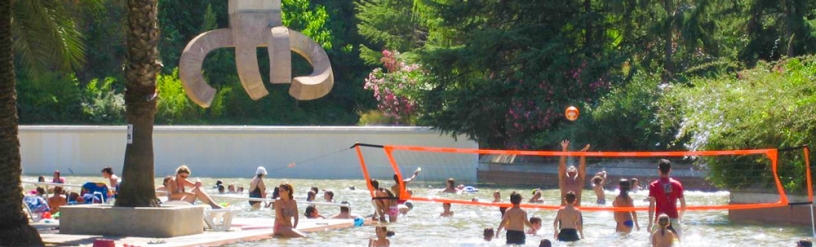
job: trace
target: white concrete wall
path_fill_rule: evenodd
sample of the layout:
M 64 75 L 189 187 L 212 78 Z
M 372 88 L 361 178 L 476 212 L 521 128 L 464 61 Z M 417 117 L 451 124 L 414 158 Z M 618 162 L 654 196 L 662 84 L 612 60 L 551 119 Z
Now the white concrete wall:
M 155 171 L 157 176 L 171 175 L 180 164 L 189 165 L 195 177 L 252 177 L 258 165 L 265 166 L 272 178 L 349 179 L 362 178 L 360 162 L 354 149 L 349 149 L 355 142 L 386 145 L 408 145 L 463 148 L 478 148 L 478 144 L 462 135 L 455 139 L 425 127 L 283 127 L 258 126 L 155 126 L 154 133 Z M 107 166 L 113 167 L 115 173 L 121 173 L 124 158 L 127 131 L 125 126 L 20 126 L 20 136 L 23 171 L 25 175 L 37 175 L 50 174 L 56 169 L 67 175 L 99 175 L 101 169 Z M 458 155 L 445 162 L 445 175 L 468 181 L 476 181 L 478 155 Z M 363 148 L 364 159 L 373 177 L 379 179 L 390 178 L 393 172 L 382 149 L 376 148 Z M 397 161 L 403 173 L 411 172 L 428 159 L 405 158 Z M 423 174 L 436 173 L 423 167 Z

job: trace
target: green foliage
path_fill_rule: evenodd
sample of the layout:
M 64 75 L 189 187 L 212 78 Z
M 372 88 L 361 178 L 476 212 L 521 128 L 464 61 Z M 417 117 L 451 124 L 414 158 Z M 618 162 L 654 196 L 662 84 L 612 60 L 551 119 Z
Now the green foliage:
M 20 124 L 42 123 L 46 124 L 63 123 L 75 123 L 79 122 L 78 116 L 82 116 L 82 94 L 79 88 L 79 82 L 75 77 L 57 72 L 48 72 L 35 75 L 30 75 L 20 74 L 17 79 L 18 104 L 20 119 Z M 67 120 L 70 122 L 62 122 Z
M 816 7 L 816 2 L 808 0 L 788 0 L 783 2 L 771 0 L 754 0 L 749 2 L 744 14 L 749 17 L 744 23 L 747 32 L 748 42 L 739 53 L 740 60 L 753 64 L 761 60 L 775 60 L 784 56 L 793 57 L 816 52 L 816 25 L 808 21 L 816 19 L 814 11 Z
M 574 21 L 581 19 L 577 2 L 509 2 L 503 3 L 481 2 L 477 4 L 445 4 L 434 7 L 441 19 L 439 30 L 455 32 L 457 39 L 451 40 L 450 45 L 427 45 L 418 52 L 419 61 L 429 74 L 424 82 L 431 88 L 422 98 L 422 109 L 426 113 L 422 120 L 445 132 L 453 134 L 464 134 L 479 141 L 483 147 L 536 148 L 542 148 L 539 137 L 564 123 L 563 109 L 572 104 L 593 104 L 620 76 L 611 65 L 622 62 L 612 53 L 599 53 L 587 58 L 581 44 L 583 38 L 575 28 Z M 552 13 L 543 16 L 538 13 Z
M 423 79 L 426 74 L 422 68 L 417 64 L 409 63 L 399 52 L 395 52 L 384 50 L 383 55 L 381 60 L 385 69 L 379 68 L 375 68 L 369 75 L 364 86 L 365 89 L 373 91 L 373 95 L 378 102 L 378 109 L 388 117 L 392 117 L 395 124 L 404 124 L 411 125 L 416 124 L 417 120 L 422 116 L 422 110 L 417 108 L 422 94 L 430 89 L 427 84 L 422 83 Z
M 564 139 L 583 140 L 590 142 L 595 150 L 664 150 L 677 148 L 675 137 L 679 122 L 676 116 L 672 116 L 675 106 L 661 99 L 667 85 L 661 83 L 660 75 L 648 74 L 640 71 L 628 83 L 614 88 L 607 94 L 599 99 L 599 103 L 594 107 L 587 105 L 579 106 L 582 110 L 580 118 L 573 124 L 558 129 L 558 131 L 545 134 L 540 145 L 552 144 Z
M 325 7 L 319 5 L 315 6 L 311 6 L 309 0 L 282 0 L 281 4 L 282 6 L 281 15 L 283 25 L 293 30 L 296 30 L 313 39 L 316 43 L 321 45 L 325 49 L 331 49 L 333 45 L 332 42 L 334 38 L 331 31 L 326 28 L 329 17 Z
M 98 124 L 124 124 L 125 107 L 124 96 L 121 90 L 117 90 L 113 87 L 116 82 L 116 79 L 109 77 L 101 81 L 97 79 L 91 80 L 85 87 L 82 93 L 83 97 L 82 104 L 84 118 L 91 123 Z
M 77 29 L 74 19 L 71 15 L 73 11 L 81 9 L 95 9 L 99 7 L 100 0 L 91 0 L 79 2 L 68 3 L 58 0 L 29 0 L 25 1 L 17 1 L 13 4 L 12 19 L 13 48 L 22 64 L 26 65 L 24 69 L 44 69 L 57 68 L 67 72 L 80 68 L 85 61 L 85 55 L 84 36 Z
M 358 125 L 364 126 L 381 125 L 392 125 L 396 120 L 392 117 L 386 116 L 384 113 L 378 110 L 370 110 L 360 114 L 360 119 Z
M 816 110 L 812 107 L 816 100 L 816 57 L 810 56 L 788 59 L 770 63 L 760 63 L 756 68 L 742 71 L 734 75 L 711 78 L 696 78 L 690 81 L 690 86 L 676 86 L 671 89 L 666 99 L 677 104 L 682 118 L 678 136 L 690 138 L 688 148 L 694 150 L 720 150 L 758 148 L 790 147 L 808 144 L 816 137 Z M 713 181 L 721 185 L 731 187 L 742 187 L 757 184 L 769 184 L 774 177 L 769 174 L 746 174 L 752 169 L 734 170 L 717 163 L 710 163 Z M 791 161 L 790 166 L 779 171 L 781 177 L 791 177 L 797 189 L 803 186 L 804 177 L 794 174 L 802 174 L 804 167 L 801 159 Z M 737 160 L 747 167 L 762 165 L 752 160 Z

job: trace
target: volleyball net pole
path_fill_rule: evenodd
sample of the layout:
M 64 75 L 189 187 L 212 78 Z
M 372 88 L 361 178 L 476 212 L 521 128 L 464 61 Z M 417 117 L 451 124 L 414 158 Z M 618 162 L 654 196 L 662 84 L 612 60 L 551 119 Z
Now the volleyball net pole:
M 814 217 L 813 194 L 813 189 L 812 182 L 810 165 L 809 156 L 810 150 L 808 145 L 803 145 L 803 154 L 805 159 L 806 175 L 807 186 L 808 196 L 808 200 L 810 203 L 810 209 L 811 217 L 810 215 L 812 230 L 812 234 L 815 239 L 816 237 L 816 222 L 814 222 Z

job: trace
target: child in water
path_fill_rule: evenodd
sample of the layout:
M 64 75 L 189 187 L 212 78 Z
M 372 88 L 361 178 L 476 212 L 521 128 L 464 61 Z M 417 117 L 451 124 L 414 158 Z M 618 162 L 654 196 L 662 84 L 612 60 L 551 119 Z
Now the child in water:
M 665 214 L 661 214 L 658 218 L 657 222 L 659 229 L 653 232 L 651 237 L 652 247 L 669 247 L 673 246 L 674 240 L 677 236 L 672 230 L 668 228 L 670 224 L 669 217 Z
M 376 238 L 370 238 L 370 240 L 368 246 L 371 247 L 389 247 L 390 245 L 390 240 L 387 239 L 387 236 L 388 232 L 386 226 L 377 226 L 375 229 L 376 234 Z
M 506 244 L 517 244 L 524 245 L 526 241 L 526 237 L 524 227 L 526 226 L 531 228 L 532 226 L 527 217 L 527 212 L 519 207 L 522 199 L 521 195 L 513 191 L 510 196 L 510 200 L 512 204 L 512 208 L 508 209 L 505 213 L 496 231 L 496 237 L 500 236 L 501 230 L 505 228 L 507 229 L 506 238 Z
M 440 215 L 440 217 L 451 217 L 455 214 L 454 213 L 453 211 L 450 211 L 451 205 L 451 203 L 443 203 L 443 211 Z
M 558 211 L 553 224 L 555 233 L 553 237 L 559 241 L 564 241 L 571 242 L 583 239 L 582 222 L 582 214 L 580 210 L 574 207 L 576 200 L 576 194 L 572 191 L 568 191 L 565 197 L 565 201 L 567 205 Z
M 495 233 L 493 228 L 489 227 L 484 229 L 483 234 L 484 240 L 489 242 L 490 241 L 493 239 Z
M 536 235 L 537 233 L 540 229 L 542 225 L 542 219 L 538 217 L 531 217 L 530 220 L 530 224 L 531 222 L 532 226 L 527 232 L 527 234 L 529 234 Z
M 597 201 L 596 201 L 598 205 L 605 205 L 606 201 L 605 202 L 604 185 L 606 183 L 606 179 L 607 175 L 606 171 L 601 171 L 603 172 L 598 172 L 594 178 L 592 180 L 592 186 L 595 193 L 597 197 Z

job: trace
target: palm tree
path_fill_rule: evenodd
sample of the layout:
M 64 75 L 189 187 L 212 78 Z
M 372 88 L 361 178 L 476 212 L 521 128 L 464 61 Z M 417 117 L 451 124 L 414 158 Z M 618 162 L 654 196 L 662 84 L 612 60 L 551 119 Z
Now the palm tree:
M 68 0 L 26 0 L 24 1 L 13 1 L 12 17 L 14 21 L 12 26 L 13 42 L 13 49 L 26 69 L 32 70 L 47 69 L 58 69 L 62 71 L 73 71 L 79 69 L 85 62 L 85 52 L 84 37 L 77 29 L 71 14 L 80 9 L 100 10 L 102 8 L 101 0 L 72 1 Z
M 21 165 L 17 124 L 18 120 L 16 106 L 16 97 L 14 67 L 13 61 L 11 15 L 12 10 L 11 0 L 0 0 L 0 177 L 0 187 L 4 187 L 0 191 L 0 217 L 0 239 L 0 246 L 43 246 L 42 241 L 36 229 L 28 225 L 28 220 L 22 210 L 22 189 L 20 185 Z
M 76 30 L 68 8 L 75 7 L 79 8 L 86 7 L 98 8 L 101 0 L 75 2 L 60 0 L 30 0 L 22 1 L 0 0 L 0 187 L 4 188 L 0 192 L 0 217 L 0 246 L 43 246 L 42 241 L 36 229 L 28 225 L 28 220 L 22 210 L 22 188 L 20 187 L 21 163 L 18 134 L 18 118 L 16 104 L 16 89 L 14 59 L 15 52 L 28 69 L 56 68 L 65 71 L 76 69 L 84 62 L 84 47 L 81 34 Z
M 156 88 L 157 75 L 162 66 L 158 61 L 158 51 L 159 31 L 157 17 L 157 6 L 158 0 L 128 0 L 126 35 L 127 52 L 125 68 L 126 86 L 125 100 L 126 104 L 126 119 L 130 133 L 126 149 L 123 172 L 123 181 L 115 205 L 119 207 L 136 207 L 159 206 L 159 202 L 155 195 L 154 180 L 154 159 L 152 137 L 157 95 Z

